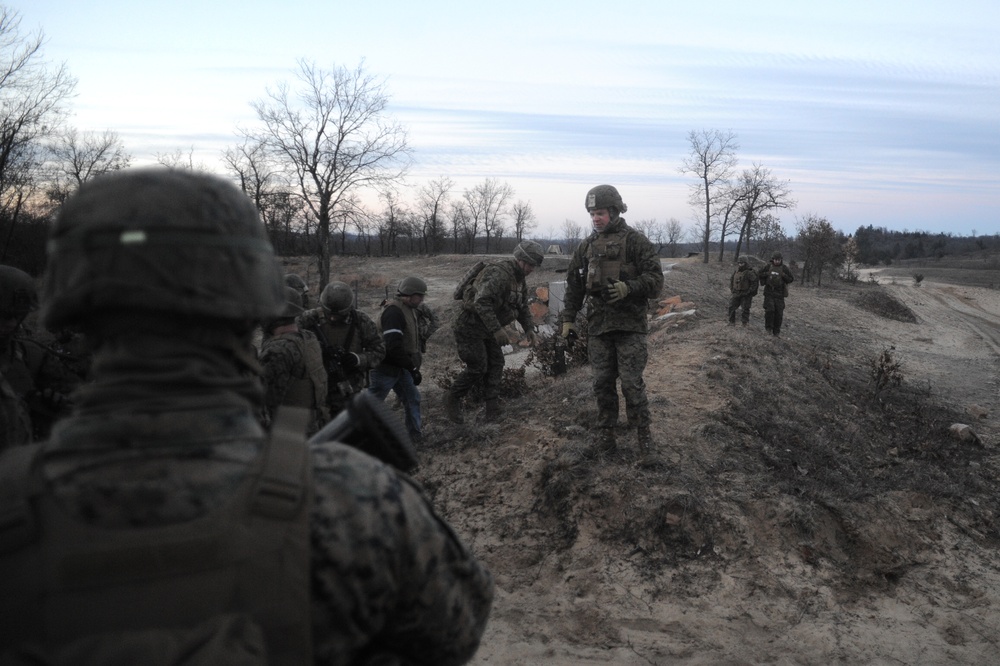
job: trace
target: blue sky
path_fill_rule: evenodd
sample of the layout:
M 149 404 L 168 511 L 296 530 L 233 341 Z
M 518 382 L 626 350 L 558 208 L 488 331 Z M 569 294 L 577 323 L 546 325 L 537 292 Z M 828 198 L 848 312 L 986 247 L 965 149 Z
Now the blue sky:
M 796 215 L 820 214 L 849 234 L 861 225 L 968 235 L 1000 233 L 1000 3 L 995 0 L 790 2 L 548 2 L 338 1 L 125 1 L 17 0 L 7 3 L 22 15 L 22 29 L 45 32 L 47 59 L 66 63 L 79 82 L 72 123 L 81 130 L 115 130 L 140 164 L 160 153 L 193 150 L 195 163 L 219 170 L 221 150 L 235 143 L 234 129 L 255 122 L 250 103 L 280 81 L 292 81 L 299 57 L 326 68 L 363 62 L 370 73 L 386 79 L 391 112 L 408 130 L 415 161 L 408 182 L 417 186 L 446 175 L 456 183 L 455 195 L 488 177 L 511 183 L 518 199 L 530 201 L 543 229 L 560 230 L 566 218 L 587 225 L 582 199 L 591 185 L 615 183 L 629 206 L 628 219 L 675 218 L 690 227 L 694 214 L 686 198 L 692 178 L 679 172 L 690 130 L 719 129 L 737 134 L 741 168 L 759 161 L 788 183 L 798 208 L 780 215 L 786 230 L 793 233 Z

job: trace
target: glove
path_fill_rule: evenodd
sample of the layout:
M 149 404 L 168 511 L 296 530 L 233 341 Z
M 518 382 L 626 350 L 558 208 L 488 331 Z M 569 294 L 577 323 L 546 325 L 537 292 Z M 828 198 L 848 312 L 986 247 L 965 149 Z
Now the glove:
M 501 346 L 505 346 L 510 344 L 509 337 L 505 329 L 501 328 L 494 333 L 494 337 L 497 343 Z
M 612 278 L 608 278 L 608 283 L 605 288 L 605 294 L 607 302 L 612 303 L 622 300 L 630 293 L 630 289 L 626 282 L 613 280 Z
M 356 353 L 348 352 L 343 355 L 341 362 L 342 367 L 346 370 L 351 370 L 360 366 L 360 357 Z
M 414 368 L 409 371 L 412 377 L 415 386 L 419 386 L 422 380 L 422 375 L 418 369 Z
M 561 332 L 561 337 L 568 339 L 572 337 L 574 338 L 578 336 L 578 331 L 576 325 L 571 322 L 563 322 Z

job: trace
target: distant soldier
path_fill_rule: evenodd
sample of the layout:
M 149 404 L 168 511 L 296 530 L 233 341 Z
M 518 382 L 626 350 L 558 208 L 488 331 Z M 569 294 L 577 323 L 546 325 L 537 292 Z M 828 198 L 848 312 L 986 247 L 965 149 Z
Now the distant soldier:
M 736 311 L 742 307 L 741 320 L 744 327 L 749 324 L 752 300 L 758 291 L 758 278 L 757 274 L 750 265 L 746 257 L 740 257 L 737 261 L 737 267 L 730 279 L 731 296 L 728 308 L 728 317 L 729 325 L 735 325 Z
M 788 285 L 794 281 L 794 277 L 789 268 L 783 264 L 782 254 L 776 250 L 772 255 L 770 263 L 762 267 L 758 272 L 759 283 L 764 287 L 763 294 L 763 304 L 765 312 L 765 330 L 775 336 L 779 336 L 783 321 L 783 314 L 785 307 L 785 299 L 788 295 Z
M 409 477 L 352 447 L 334 442 L 305 443 L 301 410 L 281 410 L 276 427 L 267 434 L 255 416 L 263 401 L 250 337 L 257 323 L 284 315 L 286 304 L 280 270 L 253 202 L 228 180 L 187 170 L 128 169 L 88 181 L 66 201 L 51 227 L 42 319 L 49 328 L 81 326 L 94 345 L 94 382 L 76 394 L 72 415 L 59 422 L 46 443 L 9 448 L 0 457 L 0 663 L 23 664 L 466 664 L 472 657 L 484 632 L 493 596 L 493 580 Z
M 330 420 L 327 402 L 327 374 L 323 363 L 322 350 L 313 332 L 299 330 L 295 318 L 304 311 L 298 302 L 302 295 L 294 288 L 286 287 L 286 304 L 282 316 L 263 322 L 264 337 L 259 357 L 263 370 L 263 378 L 265 389 L 265 409 L 266 423 L 272 426 L 278 407 L 283 405 L 308 409 L 311 415 L 307 434 L 312 435 Z
M 294 289 L 300 294 L 301 302 L 303 309 L 310 309 L 309 289 L 305 281 L 299 275 L 292 273 L 284 274 L 284 282 L 286 286 Z
M 533 342 L 535 335 L 528 303 L 526 277 L 542 264 L 544 254 L 540 245 L 533 241 L 523 241 L 514 249 L 512 258 L 500 260 L 486 265 L 466 289 L 461 309 L 455 319 L 454 330 L 459 356 L 466 366 L 452 384 L 445 396 L 445 409 L 450 420 L 459 423 L 464 421 L 461 409 L 461 402 L 465 395 L 477 385 L 482 385 L 485 401 L 485 415 L 488 420 L 497 420 L 502 414 L 499 395 L 505 362 L 502 347 L 511 343 L 504 326 L 516 320 Z
M 616 449 L 615 429 L 619 414 L 618 379 L 625 399 L 628 424 L 636 429 L 639 451 L 649 453 L 652 446 L 651 420 L 643 374 L 648 356 L 646 341 L 648 299 L 658 297 L 663 285 L 662 268 L 655 249 L 643 233 L 628 226 L 620 214 L 628 210 L 617 189 L 610 185 L 598 185 L 587 193 L 585 207 L 591 217 L 594 232 L 577 247 L 569 263 L 564 308 L 560 316 L 563 338 L 575 334 L 577 313 L 587 301 L 588 353 L 593 375 L 593 386 L 598 408 L 598 443 L 604 451 Z
M 402 279 L 398 284 L 396 297 L 385 304 L 380 317 L 380 326 L 385 344 L 385 358 L 370 373 L 371 386 L 369 390 L 383 401 L 391 390 L 398 396 L 403 407 L 405 425 L 413 443 L 418 446 L 422 440 L 421 396 L 418 387 L 423 379 L 420 370 L 422 362 L 421 334 L 418 311 L 427 291 L 426 283 L 420 277 L 410 276 Z
M 326 285 L 320 295 L 320 307 L 305 311 L 297 320 L 300 329 L 312 332 L 319 341 L 327 374 L 327 402 L 330 415 L 334 416 L 341 411 L 352 396 L 367 387 L 369 370 L 379 364 L 385 356 L 385 346 L 376 324 L 368 315 L 356 308 L 354 295 L 347 283 L 335 281 Z
M 26 334 L 21 325 L 28 314 L 39 306 L 33 278 L 15 267 L 0 265 L 0 420 L 0 450 L 46 437 L 54 422 L 69 411 L 69 394 L 80 382 L 80 378 L 61 362 L 55 353 Z

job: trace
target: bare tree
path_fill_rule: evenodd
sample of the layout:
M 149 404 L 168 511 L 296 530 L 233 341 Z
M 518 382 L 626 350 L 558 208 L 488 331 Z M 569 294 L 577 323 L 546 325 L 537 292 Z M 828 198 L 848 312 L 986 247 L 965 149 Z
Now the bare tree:
M 388 99 L 384 84 L 365 72 L 362 61 L 354 70 L 341 66 L 327 71 L 312 63 L 300 59 L 297 75 L 299 87 L 293 90 L 286 82 L 267 92 L 266 98 L 253 102 L 252 106 L 264 127 L 258 132 L 243 130 L 244 136 L 260 140 L 296 184 L 303 201 L 317 221 L 316 249 L 321 289 L 329 282 L 331 225 L 340 223 L 343 237 L 350 217 L 343 208 L 350 205 L 349 195 L 358 188 L 384 186 L 401 179 L 409 165 L 409 152 L 405 128 L 385 116 Z
M 796 202 L 791 198 L 787 181 L 780 181 L 771 175 L 770 170 L 755 162 L 752 167 L 744 170 L 734 188 L 734 201 L 738 202 L 738 207 L 743 218 L 736 249 L 736 255 L 739 256 L 740 248 L 745 239 L 748 249 L 750 231 L 754 220 L 766 211 L 795 208 Z
M 681 222 L 675 218 L 670 218 L 666 227 L 666 241 L 670 258 L 676 257 L 677 245 L 683 235 L 683 228 Z
M 535 229 L 537 225 L 537 219 L 534 213 L 530 202 L 522 200 L 518 200 L 511 208 L 511 212 L 513 219 L 515 240 L 519 244 L 528 233 Z
M 708 130 L 692 131 L 688 134 L 690 153 L 680 168 L 680 173 L 690 173 L 698 179 L 697 183 L 691 186 L 689 202 L 694 206 L 704 207 L 704 225 L 700 240 L 703 245 L 703 263 L 708 263 L 713 217 L 712 208 L 724 189 L 725 183 L 731 176 L 738 162 L 736 151 L 739 147 L 734 133 L 730 131 Z
M 442 177 L 437 180 L 430 181 L 418 192 L 418 209 L 422 217 L 422 232 L 426 253 L 431 254 L 437 254 L 442 248 L 445 238 L 445 226 L 446 218 L 445 211 L 450 193 L 455 184 L 448 178 Z
M 41 58 L 44 37 L 41 33 L 23 34 L 20 28 L 21 16 L 15 11 L 0 4 L 0 221 L 9 225 L 4 243 L 4 257 L 24 205 L 37 186 L 43 162 L 43 142 L 60 128 L 65 113 L 64 104 L 74 91 L 76 83 L 64 65 L 52 67 Z
M 49 147 L 52 181 L 49 186 L 49 197 L 55 204 L 61 204 L 70 193 L 92 178 L 130 166 L 132 157 L 125 149 L 123 144 L 117 133 L 110 130 L 101 133 L 89 132 L 81 132 L 75 128 L 69 128 L 55 139 Z
M 582 240 L 583 234 L 583 229 L 581 225 L 572 220 L 566 219 L 563 225 L 563 235 L 567 244 L 567 254 L 573 253 Z
M 451 207 L 449 219 L 450 221 L 450 229 L 454 245 L 454 250 L 457 254 L 460 250 L 460 242 L 466 245 L 465 253 L 470 253 L 473 251 L 474 241 L 476 235 L 471 216 L 466 205 L 464 200 L 453 203 Z
M 490 253 L 490 241 L 492 237 L 501 237 L 503 230 L 503 217 L 506 212 L 508 202 L 514 193 L 513 188 L 507 183 L 500 184 L 496 179 L 487 178 L 483 182 L 464 192 L 464 198 L 475 229 L 482 228 L 486 239 L 486 253 Z
M 843 262 L 843 255 L 842 250 L 843 238 L 838 238 L 838 234 L 828 220 L 810 212 L 796 222 L 798 233 L 798 244 L 804 256 L 803 267 L 803 281 L 808 282 L 815 278 L 817 282 L 817 286 L 821 286 L 823 269 L 829 268 L 838 268 Z

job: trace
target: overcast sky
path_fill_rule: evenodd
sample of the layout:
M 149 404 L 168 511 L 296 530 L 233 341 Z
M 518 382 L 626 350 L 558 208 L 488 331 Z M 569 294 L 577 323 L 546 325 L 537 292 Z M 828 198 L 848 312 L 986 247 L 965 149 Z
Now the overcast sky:
M 633 220 L 675 218 L 690 227 L 694 214 L 687 200 L 691 176 L 679 173 L 690 130 L 719 129 L 737 135 L 741 169 L 758 161 L 788 183 L 798 208 L 780 215 L 787 232 L 794 233 L 796 217 L 817 213 L 849 234 L 862 225 L 967 235 L 1000 233 L 1000 3 L 996 0 L 883 0 L 715 2 L 462 1 L 305 0 L 265 1 L 16 0 L 7 3 L 22 15 L 22 30 L 44 32 L 48 60 L 66 63 L 78 82 L 72 124 L 82 130 L 116 130 L 137 163 L 152 162 L 157 154 L 193 150 L 194 162 L 219 171 L 221 151 L 236 142 L 234 128 L 256 121 L 249 104 L 281 81 L 293 82 L 298 58 L 314 61 L 321 68 L 364 63 L 368 72 L 386 80 L 391 114 L 407 128 L 415 160 L 408 182 L 418 186 L 444 175 L 456 182 L 455 195 L 488 177 L 511 184 L 518 198 L 531 202 L 542 229 L 560 230 L 566 218 L 587 226 L 583 198 L 590 186 L 607 182 L 619 187 Z

